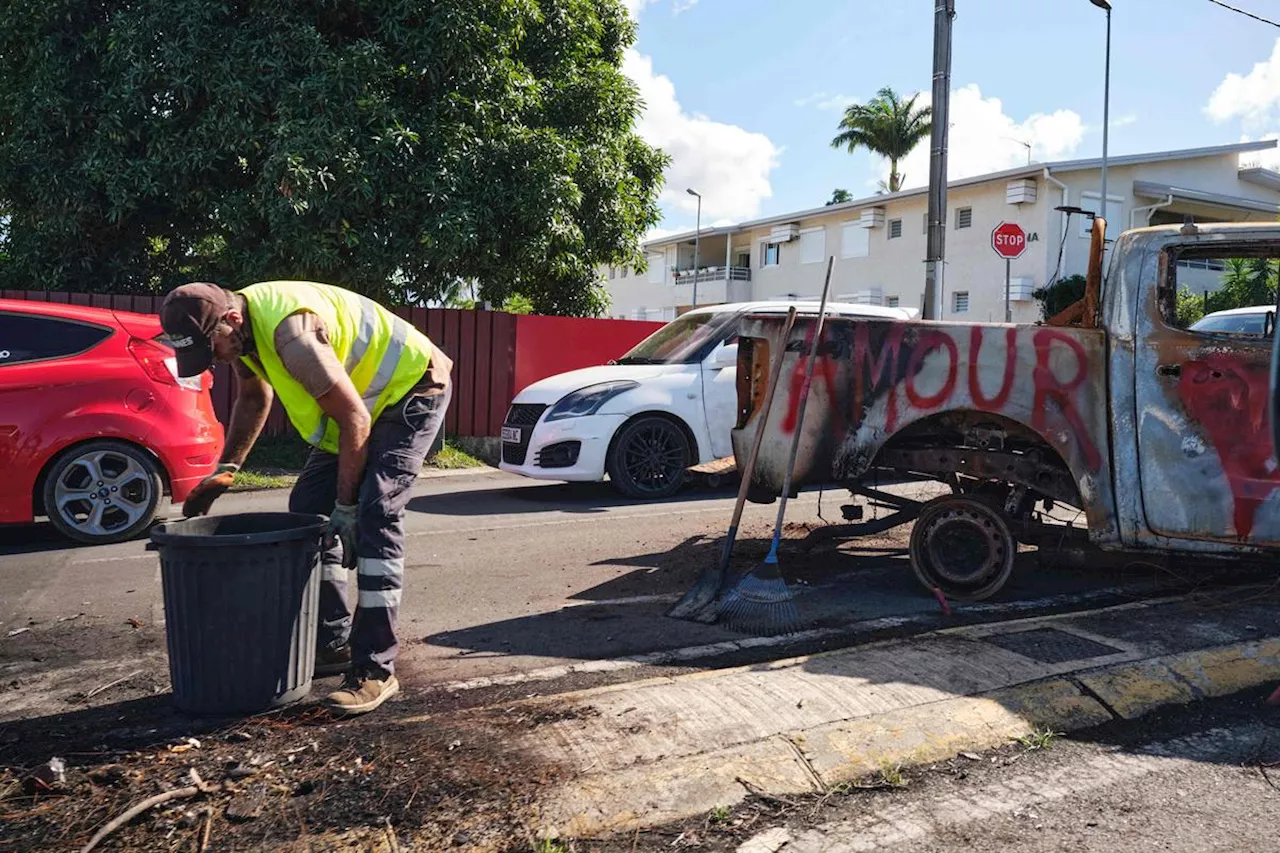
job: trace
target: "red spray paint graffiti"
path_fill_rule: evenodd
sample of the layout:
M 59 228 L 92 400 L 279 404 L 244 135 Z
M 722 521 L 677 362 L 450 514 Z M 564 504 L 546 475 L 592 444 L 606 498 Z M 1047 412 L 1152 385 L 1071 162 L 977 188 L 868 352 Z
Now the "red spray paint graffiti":
M 970 328 L 967 353 L 962 353 L 956 338 L 944 330 L 922 328 L 914 339 L 908 338 L 909 325 L 860 322 L 837 330 L 849 336 L 844 347 L 827 339 L 827 327 L 815 372 L 823 383 L 832 407 L 828 410 L 832 432 L 843 435 L 847 427 L 861 424 L 871 403 L 882 398 L 885 403 L 885 430 L 891 434 L 898 429 L 898 387 L 914 409 L 927 414 L 951 402 L 960 383 L 960 367 L 967 362 L 965 380 L 972 405 L 980 411 L 999 413 L 1006 410 L 1015 388 L 1019 361 L 1017 329 Z M 1078 392 L 1088 376 L 1087 354 L 1079 342 L 1067 333 L 1042 328 L 1031 339 L 1037 355 L 1031 373 L 1033 393 L 1031 426 L 1044 433 L 1063 422 L 1079 448 L 1083 462 L 1093 471 L 1099 468 L 1103 459 L 1078 409 Z M 999 389 L 990 395 L 982 388 L 980 358 L 986 332 L 1004 334 L 1004 360 Z M 794 432 L 807 358 L 800 357 L 792 370 L 788 403 L 782 426 L 784 433 Z M 837 404 L 836 361 L 829 353 L 833 350 L 851 354 L 850 398 L 843 409 Z M 1075 357 L 1077 366 L 1070 380 L 1061 382 L 1052 370 L 1055 347 L 1067 347 Z M 937 389 L 921 390 L 920 385 L 928 363 L 928 373 L 939 383 Z M 813 333 L 812 325 L 804 346 L 807 353 Z
M 1247 365 L 1237 358 L 1222 354 L 1212 354 L 1201 360 L 1184 363 L 1178 393 L 1190 418 L 1202 425 L 1218 454 L 1234 498 L 1234 525 L 1237 537 L 1244 539 L 1251 536 L 1258 508 L 1280 485 L 1280 475 L 1272 467 L 1272 451 L 1267 410 L 1269 397 L 1269 375 L 1265 369 Z
M 1048 403 L 1053 403 L 1070 428 L 1079 443 L 1086 465 L 1093 471 L 1101 466 L 1101 455 L 1091 438 L 1075 403 L 1076 391 L 1088 378 L 1088 362 L 1086 353 L 1078 341 L 1071 335 L 1048 329 L 1041 329 L 1034 334 L 1033 341 L 1036 352 L 1036 364 L 1033 374 L 1035 393 L 1032 412 L 1032 427 L 1043 433 L 1047 428 Z M 1059 382 L 1051 368 L 1051 349 L 1056 342 L 1073 351 L 1078 363 L 1076 375 L 1064 384 Z

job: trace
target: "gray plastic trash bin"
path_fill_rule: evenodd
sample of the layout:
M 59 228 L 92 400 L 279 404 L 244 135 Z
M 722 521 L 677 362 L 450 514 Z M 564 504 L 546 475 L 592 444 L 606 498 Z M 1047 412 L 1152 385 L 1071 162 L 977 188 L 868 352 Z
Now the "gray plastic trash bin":
M 251 713 L 294 702 L 309 693 L 314 669 L 319 586 L 319 551 L 326 520 L 324 516 L 289 513 L 252 513 L 198 518 L 153 527 L 149 549 L 159 552 L 170 672 L 175 705 L 185 712 L 210 715 Z

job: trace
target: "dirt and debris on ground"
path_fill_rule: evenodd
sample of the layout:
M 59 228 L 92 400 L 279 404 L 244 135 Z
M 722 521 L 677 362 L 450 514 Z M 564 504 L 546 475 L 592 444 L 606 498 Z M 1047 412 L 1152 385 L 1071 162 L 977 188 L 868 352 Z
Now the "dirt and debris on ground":
M 556 768 L 535 763 L 506 746 L 515 734 L 559 719 L 553 711 L 497 706 L 444 718 L 407 716 L 417 710 L 400 701 L 395 711 L 339 722 L 314 704 L 227 723 L 187 718 L 172 709 L 165 695 L 6 724 L 0 738 L 0 851 L 80 849 L 104 824 L 146 798 L 188 785 L 192 769 L 215 791 L 168 802 L 143 814 L 104 840 L 96 850 L 358 850 L 389 849 L 505 851 L 526 849 L 538 791 L 557 780 Z

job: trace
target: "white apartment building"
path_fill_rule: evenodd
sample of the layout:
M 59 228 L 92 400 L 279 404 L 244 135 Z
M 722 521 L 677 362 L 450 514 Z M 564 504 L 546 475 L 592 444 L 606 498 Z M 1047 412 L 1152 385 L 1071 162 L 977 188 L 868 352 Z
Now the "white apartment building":
M 835 256 L 831 296 L 838 301 L 922 308 L 926 247 L 927 188 L 920 188 L 701 231 L 698 270 L 694 271 L 695 235 L 691 232 L 646 243 L 647 272 L 604 267 L 601 274 L 612 297 L 611 316 L 634 319 L 669 320 L 692 305 L 695 277 L 698 305 L 783 298 L 818 299 L 828 257 Z M 1041 317 L 1032 292 L 1055 279 L 1086 271 L 1091 223 L 1087 216 L 1064 214 L 1055 208 L 1072 206 L 1100 213 L 1100 159 L 1041 163 L 949 183 L 942 319 L 1000 322 L 1004 319 L 1005 263 L 991 248 L 991 231 L 1002 222 L 1016 222 L 1028 235 L 1027 251 L 1011 265 L 1011 307 L 1015 322 L 1033 322 Z M 1247 155 L 1277 146 L 1275 140 L 1108 158 L 1108 240 L 1131 228 L 1164 223 L 1275 220 L 1280 212 L 1280 172 L 1248 165 Z M 1182 280 L 1197 290 L 1217 287 L 1221 269 L 1209 268 L 1180 270 Z

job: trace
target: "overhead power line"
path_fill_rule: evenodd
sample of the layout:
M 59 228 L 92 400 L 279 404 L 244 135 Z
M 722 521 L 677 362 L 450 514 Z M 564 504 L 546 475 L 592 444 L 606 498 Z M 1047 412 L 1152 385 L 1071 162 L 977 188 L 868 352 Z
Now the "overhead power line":
M 1221 0 L 1209 0 L 1209 2 L 1229 10 L 1269 25 L 1280 28 L 1280 23 L 1267 19 L 1255 14 L 1239 8 L 1229 5 Z

